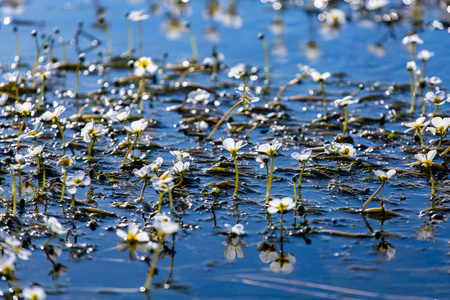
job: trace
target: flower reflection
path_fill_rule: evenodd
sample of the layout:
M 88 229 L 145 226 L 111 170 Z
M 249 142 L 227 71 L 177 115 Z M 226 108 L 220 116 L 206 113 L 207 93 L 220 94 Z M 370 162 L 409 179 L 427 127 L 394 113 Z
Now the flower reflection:
M 382 240 L 382 241 L 377 244 L 372 246 L 372 249 L 375 251 L 379 252 L 382 258 L 383 258 L 387 261 L 391 260 L 394 256 L 396 252 L 396 250 L 394 246 L 383 239 Z
M 278 274 L 280 271 L 284 274 L 288 274 L 292 272 L 294 268 L 292 265 L 296 263 L 296 259 L 292 254 L 282 251 L 278 251 L 280 252 L 274 252 L 270 253 L 269 258 L 272 263 L 270 265 L 270 269 Z
M 235 224 L 230 230 L 226 241 L 225 242 L 225 247 L 224 252 L 225 256 L 229 261 L 233 261 L 236 257 L 240 258 L 244 258 L 244 253 L 243 248 L 249 248 L 244 240 L 243 242 L 241 235 L 245 234 L 244 230 L 244 226 L 241 224 Z M 230 227 L 230 225 L 226 223 L 225 227 Z
M 271 262 L 271 259 L 270 258 L 272 254 L 277 252 L 277 250 L 276 243 L 266 242 L 267 241 L 263 241 L 258 243 L 257 244 L 257 251 L 260 251 L 259 257 L 260 259 L 263 263 L 267 263 Z

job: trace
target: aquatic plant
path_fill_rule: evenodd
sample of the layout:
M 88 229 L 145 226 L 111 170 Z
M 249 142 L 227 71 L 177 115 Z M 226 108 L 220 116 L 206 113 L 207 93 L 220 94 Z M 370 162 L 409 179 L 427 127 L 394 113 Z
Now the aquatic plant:
M 122 165 L 123 166 L 125 165 L 129 154 L 136 144 L 140 135 L 143 134 L 143 133 L 146 128 L 148 124 L 148 121 L 146 121 L 142 119 L 142 120 L 135 121 L 131 123 L 131 126 L 125 126 L 126 131 L 130 132 L 131 133 L 135 136 L 135 138 L 133 142 L 130 146 L 125 155 Z
M 267 188 L 265 200 L 265 204 L 268 205 L 269 203 L 271 186 L 273 177 L 274 161 L 274 156 L 277 152 L 277 150 L 283 145 L 276 140 L 271 143 L 269 143 L 263 144 L 258 146 L 257 151 L 257 152 L 261 152 L 266 154 L 266 155 L 270 156 L 271 165 L 270 166 L 270 172 L 267 181 Z
M 306 165 L 306 163 L 309 159 L 311 155 L 312 151 L 309 149 L 305 149 L 300 152 L 302 153 L 295 152 L 291 153 L 291 157 L 297 160 L 301 163 L 302 163 L 302 168 L 299 175 L 298 180 L 298 184 L 299 198 L 301 201 L 301 186 L 303 173 L 305 169 Z M 297 197 L 295 197 L 295 204 L 297 204 Z
M 432 167 L 432 162 L 438 151 L 434 150 L 430 150 L 426 155 L 420 153 L 415 155 L 415 157 L 421 164 L 423 166 L 428 169 L 430 177 L 431 187 L 431 195 L 434 196 L 435 190 L 433 174 Z
M 240 140 L 240 141 L 235 142 L 232 138 L 228 138 L 223 141 L 223 148 L 231 153 L 232 158 L 233 157 L 236 173 L 236 177 L 235 188 L 234 192 L 233 197 L 237 197 L 238 188 L 239 182 L 239 175 L 237 159 L 237 151 L 241 149 L 244 145 L 245 146 L 244 142 Z
M 362 207 L 361 213 L 366 213 L 366 208 L 367 206 L 383 188 L 385 184 L 386 181 L 390 179 L 396 174 L 396 170 L 394 169 L 388 170 L 390 171 L 385 172 L 381 170 L 375 170 L 373 171 L 374 173 L 382 182 L 380 186 L 366 201 Z M 380 204 L 380 208 L 383 213 L 384 213 L 385 209 L 384 205 L 383 196 L 381 198 Z
M 311 72 L 310 75 L 313 81 L 318 82 L 320 83 L 322 99 L 323 101 L 324 111 L 325 117 L 328 117 L 327 101 L 326 98 L 324 84 L 325 86 L 325 81 L 332 75 L 328 72 L 322 73 L 317 72 L 315 70 Z

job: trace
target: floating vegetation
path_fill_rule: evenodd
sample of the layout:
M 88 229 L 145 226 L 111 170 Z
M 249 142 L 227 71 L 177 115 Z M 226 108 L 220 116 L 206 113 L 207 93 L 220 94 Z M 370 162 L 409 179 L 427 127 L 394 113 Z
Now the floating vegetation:
M 385 299 L 447 298 L 448 294 L 448 217 L 450 198 L 448 161 L 449 139 L 448 49 L 443 42 L 449 30 L 448 4 L 430 2 L 346 1 L 261 1 L 157 1 L 128 3 L 100 1 L 58 4 L 46 0 L 37 2 L 4 1 L 2 36 L 7 47 L 1 48 L 0 123 L 0 292 L 6 299 L 97 298 L 102 293 L 118 294 L 119 298 L 179 297 L 184 298 L 314 297 L 325 298 L 354 297 Z

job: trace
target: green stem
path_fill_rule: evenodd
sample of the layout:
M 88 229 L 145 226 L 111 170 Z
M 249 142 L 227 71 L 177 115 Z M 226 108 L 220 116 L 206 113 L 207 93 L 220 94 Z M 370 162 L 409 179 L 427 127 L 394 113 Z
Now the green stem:
M 303 165 L 301 171 L 299 175 L 299 179 L 298 183 L 299 182 L 298 186 L 299 194 L 299 200 L 301 200 L 301 190 L 302 176 L 306 166 L 306 162 L 303 162 Z
M 159 190 L 160 195 L 159 196 L 159 200 L 158 211 L 156 212 L 161 213 L 161 211 L 163 196 L 164 192 L 160 191 Z
M 213 130 L 210 135 L 209 134 L 208 140 L 211 140 L 214 134 L 218 128 L 224 121 L 233 110 L 241 104 L 243 104 L 245 100 L 243 99 L 239 100 L 234 106 L 230 108 L 228 112 L 223 116 L 215 126 Z
M 94 143 L 95 143 L 93 139 L 89 144 L 88 153 L 88 161 L 91 161 L 92 157 L 92 151 L 94 147 Z
M 45 91 L 45 86 L 46 76 L 43 76 L 42 79 L 41 91 L 39 100 L 36 110 L 39 110 L 42 103 L 43 98 Z
M 57 117 L 55 120 L 55 122 L 60 132 L 62 138 L 63 146 L 63 155 L 65 155 L 65 151 L 66 145 L 64 133 L 59 120 Z
M 321 87 L 321 91 L 323 102 L 325 115 L 327 118 L 328 114 L 327 105 L 327 101 L 325 96 L 324 85 L 324 81 L 322 80 L 320 81 Z
M 152 279 L 155 273 L 156 267 L 156 263 L 157 263 L 162 246 L 162 242 L 161 241 L 158 245 L 157 249 L 156 249 L 154 255 L 153 253 L 153 258 L 148 272 L 146 280 L 144 285 L 145 291 L 148 291 L 150 288 L 150 284 L 151 286 Z
M 418 129 L 416 131 L 420 139 L 421 144 L 421 148 L 424 149 L 424 145 L 422 136 L 421 131 L 422 130 Z
M 413 77 L 412 75 L 413 71 L 410 71 L 410 84 L 411 98 L 411 102 L 410 113 L 412 114 L 414 112 L 415 104 L 415 97 L 414 90 L 415 90 L 413 81 Z
M 17 171 L 18 175 L 18 184 L 19 202 L 22 198 L 22 184 L 21 175 L 21 171 L 20 169 Z
M 76 77 L 74 93 L 74 97 L 77 98 L 78 98 L 78 93 L 79 81 L 79 77 L 82 63 L 81 61 L 77 64 L 76 71 Z
M 432 191 L 431 189 L 431 194 L 433 197 L 435 193 L 434 180 L 432 172 L 431 164 L 429 167 L 430 177 Z
M 233 197 L 236 198 L 237 196 L 238 191 L 239 179 L 238 167 L 236 154 L 233 154 L 234 161 L 236 173 L 236 176 L 235 189 Z
M 66 184 L 67 171 L 64 171 L 63 180 L 63 184 L 61 194 L 61 199 L 60 201 L 63 206 L 64 204 L 64 195 Z
M 16 188 L 15 175 L 13 170 L 11 170 L 12 178 L 12 191 L 13 209 L 13 214 L 15 217 L 16 213 L 17 199 L 16 192 Z
M 367 206 L 375 197 L 381 190 L 384 186 L 385 182 L 385 180 L 383 180 L 382 183 L 379 188 L 375 191 L 373 195 L 368 198 L 368 199 L 364 204 L 362 208 L 362 213 L 364 213 Z
M 198 55 L 197 44 L 195 36 L 193 31 L 191 27 L 189 25 L 188 27 L 192 51 L 193 56 L 192 61 L 194 64 L 198 62 Z
M 296 183 L 293 179 L 294 191 L 294 198 L 296 206 L 297 206 L 298 199 L 297 196 L 297 190 Z
M 19 129 L 18 136 L 19 138 L 21 134 L 25 125 L 26 120 L 27 116 L 28 115 L 24 115 L 24 118 L 22 123 Z M 17 153 L 19 153 L 20 144 L 20 140 L 18 138 L 17 145 Z
M 139 137 L 139 134 L 136 134 L 136 138 L 135 139 L 129 148 L 124 158 L 122 166 L 124 166 L 126 164 L 127 158 L 129 155 L 131 151 L 137 142 Z
M 173 198 L 172 193 L 170 188 L 168 191 L 170 202 L 170 208 L 172 215 L 173 213 Z
M 344 114 L 345 112 L 344 119 L 344 124 L 343 128 L 342 139 L 346 138 L 345 137 L 345 134 L 347 129 L 348 119 L 348 112 L 347 105 L 345 105 L 344 108 Z
M 112 38 L 111 31 L 109 25 L 105 22 L 106 27 L 107 43 L 107 53 L 108 57 L 111 57 L 112 55 Z
M 42 161 L 43 178 L 42 186 L 42 190 L 45 190 L 46 180 L 46 171 L 44 161 Z
M 73 209 L 75 205 L 75 194 L 72 194 L 71 205 L 71 209 Z
M 144 192 L 147 185 L 147 178 L 144 179 L 144 184 L 142 188 L 140 198 L 139 197 L 138 201 L 142 201 L 144 196 Z
M 136 102 L 139 102 L 140 100 L 140 110 L 142 114 L 144 107 L 143 100 L 144 102 L 144 100 L 142 96 L 145 86 L 146 81 L 145 76 L 145 72 L 141 80 L 140 80 L 138 89 L 137 93 L 137 97 Z
M 271 154 L 271 161 L 270 172 L 267 184 L 267 189 L 265 201 L 265 204 L 268 205 L 270 196 L 271 185 L 273 177 L 274 156 L 275 155 Z

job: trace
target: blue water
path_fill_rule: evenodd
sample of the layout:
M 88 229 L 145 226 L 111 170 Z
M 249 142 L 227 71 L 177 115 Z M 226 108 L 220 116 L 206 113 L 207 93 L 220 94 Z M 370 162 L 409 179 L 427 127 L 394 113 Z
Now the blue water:
M 387 183 L 384 189 L 386 207 L 397 211 L 402 216 L 383 221 L 365 218 L 356 211 L 380 184 L 371 171 L 358 166 L 349 172 L 350 162 L 324 158 L 308 161 L 308 174 L 302 180 L 302 195 L 307 211 L 306 219 L 311 232 L 302 237 L 293 227 L 294 211 L 284 215 L 286 230 L 281 244 L 279 226 L 269 229 L 263 204 L 266 187 L 265 171 L 254 160 L 257 145 L 267 142 L 264 138 L 276 136 L 284 143 L 275 159 L 276 171 L 271 193 L 272 197 L 294 196 L 290 178 L 299 173 L 298 165 L 290 156 L 292 152 L 319 146 L 341 133 L 340 129 L 312 129 L 311 121 L 323 112 L 321 101 L 285 101 L 286 108 L 274 110 L 285 115 L 274 124 L 261 126 L 253 132 L 240 157 L 241 182 L 254 191 L 240 189 L 238 201 L 231 198 L 233 188 L 222 189 L 218 200 L 225 202 L 211 211 L 212 197 L 202 195 L 209 182 L 234 181 L 234 167 L 230 159 L 229 174 L 208 173 L 220 155 L 229 158 L 229 153 L 213 144 L 185 134 L 180 128 L 185 117 L 200 115 L 165 110 L 185 99 L 187 90 L 165 93 L 146 103 L 145 117 L 156 121 L 159 125 L 147 130 L 141 141 L 156 144 L 159 148 L 141 147 L 150 162 L 159 156 L 164 158 L 163 170 L 169 168 L 174 159 L 168 150 L 195 150 L 184 188 L 187 192 L 175 199 L 177 206 L 186 210 L 178 216 L 184 227 L 166 245 L 176 253 L 159 260 L 150 295 L 155 298 L 275 298 L 328 299 L 340 297 L 394 299 L 404 296 L 445 299 L 449 297 L 449 229 L 447 220 L 448 200 L 446 158 L 435 158 L 445 168 L 437 175 L 437 193 L 445 222 L 430 224 L 429 217 L 419 217 L 420 212 L 430 207 L 430 186 L 427 175 L 417 177 L 406 174 Z M 255 1 L 237 1 L 237 12 L 242 22 L 238 29 L 206 17 L 207 1 L 188 1 L 185 11 L 177 14 L 170 1 L 77 1 L 57 2 L 44 0 L 23 3 L 20 12 L 10 13 L 8 3 L 2 5 L 2 18 L 11 17 L 13 24 L 5 24 L 0 28 L 2 73 L 10 70 L 16 52 L 13 28 L 15 23 L 20 37 L 22 70 L 29 70 L 35 59 L 35 45 L 30 33 L 35 28 L 39 35 L 51 35 L 55 27 L 59 28 L 67 43 L 69 62 L 77 62 L 78 54 L 70 43 L 80 21 L 90 37 L 80 42 L 86 48 L 92 36 L 100 40 L 100 46 L 86 53 L 86 65 L 96 63 L 107 42 L 106 32 L 94 26 L 97 20 L 96 11 L 101 7 L 112 34 L 113 56 L 128 51 L 127 23 L 124 18 L 125 12 L 151 8 L 158 12 L 143 22 L 143 54 L 161 62 L 165 52 L 167 63 L 176 64 L 192 58 L 189 34 L 186 30 L 171 40 L 162 29 L 171 12 L 181 22 L 189 22 L 198 42 L 199 61 L 212 54 L 213 47 L 225 55 L 224 64 L 229 68 L 240 62 L 260 68 L 260 79 L 249 84 L 256 92 L 263 85 L 264 52 L 257 33 L 264 33 L 270 48 L 271 72 L 270 90 L 256 105 L 260 107 L 273 99 L 279 88 L 300 73 L 298 64 L 333 73 L 325 87 L 330 98 L 340 98 L 354 92 L 360 82 L 366 86 L 359 96 L 376 95 L 375 100 L 364 101 L 349 107 L 349 115 L 378 118 L 380 113 L 387 115 L 385 126 L 376 122 L 348 126 L 363 165 L 370 163 L 386 170 L 390 167 L 420 172 L 409 165 L 417 160 L 402 147 L 418 147 L 411 134 L 403 136 L 403 121 L 409 121 L 409 75 L 405 67 L 411 58 L 409 49 L 401 44 L 401 38 L 418 28 L 411 27 L 411 8 L 398 1 L 388 4 L 388 9 L 397 9 L 403 17 L 395 26 L 395 37 L 389 37 L 389 28 L 341 2 L 334 4 L 346 13 L 347 21 L 333 36 L 324 35 L 316 12 L 308 15 L 301 1 L 280 1 L 287 6 L 281 11 L 272 10 L 270 3 Z M 145 299 L 146 295 L 138 291 L 146 279 L 148 267 L 144 261 L 130 261 L 127 252 L 117 252 L 116 226 L 127 221 L 151 224 L 149 214 L 133 201 L 140 195 L 142 184 L 130 171 L 119 169 L 124 155 L 109 152 L 117 143 L 109 137 L 103 137 L 94 145 L 100 162 L 92 167 L 81 161 L 87 148 L 75 150 L 81 169 L 95 171 L 92 182 L 97 207 L 117 214 L 121 217 L 103 217 L 93 214 L 73 220 L 61 214 L 58 192 L 50 195 L 48 214 L 57 216 L 65 227 L 72 229 L 67 240 L 52 239 L 51 245 L 63 247 L 62 255 L 54 261 L 67 267 L 68 271 L 54 281 L 49 274 L 53 263 L 46 259 L 42 246 L 50 235 L 39 229 L 22 237 L 30 242 L 28 248 L 33 251 L 29 261 L 17 260 L 15 273 L 21 289 L 37 282 L 46 290 L 49 299 Z M 449 80 L 448 28 L 431 30 L 429 24 L 449 15 L 431 2 L 422 4 L 425 13 L 420 36 L 425 42 L 417 47 L 435 52 L 427 65 L 426 76 L 438 76 L 442 79 L 441 89 L 446 90 Z M 260 259 L 256 244 L 271 236 L 280 248 L 297 258 L 290 274 L 275 273 Z M 228 232 L 224 224 L 244 224 L 246 235 L 241 238 L 248 245 L 243 257 L 230 261 L 223 254 Z M 74 89 L 75 72 L 68 72 L 66 76 L 50 79 L 54 86 L 46 95 L 47 108 L 55 101 L 62 101 L 67 108 L 62 118 L 68 118 L 78 111 L 73 99 L 57 97 L 56 89 Z M 395 255 L 388 260 L 373 249 L 382 239 L 373 237 L 359 238 L 320 233 L 321 229 L 367 235 L 379 231 L 386 233 L 385 240 L 395 247 Z M 318 95 L 321 86 L 306 78 L 302 83 L 288 88 L 283 96 Z M 99 89 L 99 75 L 92 72 L 80 78 L 80 94 Z M 34 205 L 28 204 L 17 216 L 27 224 L 19 233 L 42 221 L 33 214 Z M 221 107 L 208 106 L 212 116 L 221 117 L 235 102 L 231 97 L 220 97 Z M 365 130 L 377 132 L 394 131 L 399 135 L 396 141 L 365 137 L 359 134 Z M 15 134 L 21 119 L 3 115 L 4 134 Z M 55 140 L 50 136 L 45 138 L 49 169 L 62 152 L 51 148 Z M 113 69 L 105 71 L 105 79 L 110 82 L 132 74 L 132 69 Z M 215 88 L 233 94 L 240 81 L 227 78 L 227 71 L 221 71 L 216 82 L 229 82 L 231 87 Z M 188 75 L 185 80 L 215 87 L 208 74 Z M 11 175 L 1 174 L 4 199 L 11 199 Z M 214 137 L 242 139 L 243 134 L 229 134 L 224 123 Z M 220 37 L 212 42 L 203 35 L 207 26 L 215 26 Z M 284 33 L 272 33 L 269 28 L 276 17 L 284 22 Z M 66 139 L 71 140 L 85 124 L 66 126 Z M 404 120 L 391 120 L 389 112 L 396 103 L 402 104 L 397 114 L 405 114 Z M 115 184 L 97 179 L 100 172 L 110 172 L 118 176 Z M 158 194 L 148 185 L 144 200 L 153 204 L 158 200 Z M 368 46 L 378 42 L 383 44 L 383 53 L 379 56 L 369 53 Z M 312 171 L 324 166 L 338 171 L 321 177 Z M 318 53 L 306 53 L 305 44 L 313 39 L 317 43 Z M 119 209 L 114 204 L 126 201 L 137 205 L 139 209 Z M 55 40 L 53 56 L 62 59 L 62 46 Z M 5 137 L 0 142 L 2 150 L 11 148 L 11 141 Z M 133 22 L 134 46 L 138 45 L 138 25 Z M 33 178 L 34 166 L 26 166 L 24 177 Z M 234 121 L 243 123 L 249 120 L 246 116 L 233 114 Z M 76 200 L 84 200 L 87 188 L 80 188 Z M 89 219 L 97 221 L 98 227 L 92 231 L 87 226 Z M 447 102 L 438 111 L 444 116 L 449 114 Z M 343 184 L 355 188 L 354 194 L 341 190 Z M 52 183 L 61 175 L 55 171 L 48 175 Z M 7 280 L 2 280 L 0 287 L 5 294 L 8 287 Z M 225 11 L 232 1 L 220 1 L 221 8 Z M 56 134 L 58 128 L 46 124 L 47 131 Z M 298 129 L 303 128 L 306 140 L 302 142 Z M 275 226 L 280 221 L 278 214 L 272 216 Z M 11 227 L 4 226 L 3 231 L 13 235 Z M 423 226 L 429 226 L 430 232 L 424 237 Z M 126 133 L 118 132 L 116 138 L 123 139 Z M 426 134 L 426 144 L 435 137 Z M 113 129 L 121 129 L 122 125 L 115 123 Z M 162 211 L 169 212 L 169 206 L 165 204 Z M 379 202 L 374 200 L 370 207 L 376 207 Z M 329 105 L 329 111 L 341 111 Z M 427 106 L 427 114 L 435 108 Z M 29 119 L 26 127 L 33 128 Z M 89 108 L 86 112 L 99 113 Z M 157 84 L 174 84 L 170 81 Z

